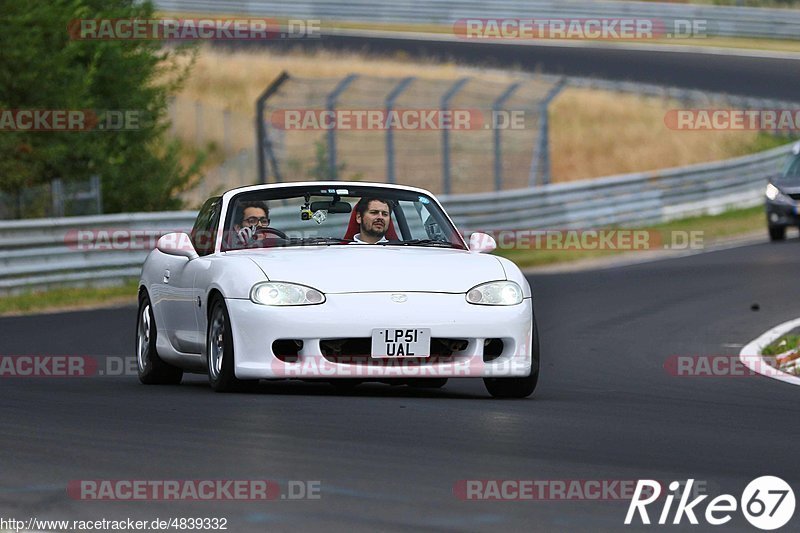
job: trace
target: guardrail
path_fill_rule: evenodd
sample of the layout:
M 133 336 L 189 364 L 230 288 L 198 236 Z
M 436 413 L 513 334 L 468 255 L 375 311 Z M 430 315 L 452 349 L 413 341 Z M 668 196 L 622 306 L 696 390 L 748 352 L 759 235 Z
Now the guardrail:
M 780 162 L 790 151 L 791 144 L 761 153 L 719 162 L 575 182 L 553 184 L 531 189 L 439 197 L 459 227 L 466 232 L 479 230 L 591 228 L 650 224 L 687 216 L 720 212 L 727 208 L 757 205 L 762 199 L 766 177 L 777 170 Z M 29 288 L 44 288 L 55 285 L 110 284 L 138 276 L 144 259 L 160 235 L 173 231 L 188 231 L 194 221 L 195 212 L 140 213 L 0 222 L 0 293 L 13 293 Z M 278 207 L 271 212 L 272 224 L 285 230 L 299 229 L 296 211 Z M 81 246 L 90 234 L 92 246 Z
M 453 25 L 458 19 L 473 18 L 555 19 L 562 18 L 599 18 L 618 17 L 659 19 L 667 28 L 674 27 L 675 21 L 707 20 L 707 35 L 734 37 L 749 37 L 796 40 L 800 38 L 800 10 L 644 2 L 529 0 L 496 0 L 489 2 L 478 0 L 349 0 L 345 2 L 338 0 L 256 0 L 221 2 L 214 0 L 157 0 L 156 5 L 160 10 L 171 12 L 246 14 L 251 16 L 320 19 L 326 21 L 346 21 L 355 22 Z

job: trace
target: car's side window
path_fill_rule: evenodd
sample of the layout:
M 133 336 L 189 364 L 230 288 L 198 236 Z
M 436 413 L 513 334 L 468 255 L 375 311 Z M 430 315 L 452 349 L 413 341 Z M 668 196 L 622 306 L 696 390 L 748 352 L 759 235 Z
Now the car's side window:
M 197 253 L 201 256 L 207 255 L 213 253 L 214 249 L 215 237 L 220 216 L 221 197 L 216 197 L 207 200 L 200 210 L 194 224 L 191 233 L 191 239 Z

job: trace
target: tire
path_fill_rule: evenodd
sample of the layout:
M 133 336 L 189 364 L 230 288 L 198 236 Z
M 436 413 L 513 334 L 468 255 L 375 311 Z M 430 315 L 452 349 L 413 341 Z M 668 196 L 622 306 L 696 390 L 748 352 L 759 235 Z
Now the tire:
M 771 241 L 781 241 L 785 239 L 786 230 L 786 226 L 769 226 L 768 228 L 769 232 L 769 236 Z
M 235 358 L 233 342 L 231 331 L 231 321 L 223 299 L 215 298 L 212 303 L 209 315 L 206 343 L 206 356 L 209 381 L 212 389 L 217 392 L 235 392 L 252 390 L 258 384 L 258 380 L 241 380 L 235 377 Z
M 183 370 L 165 362 L 159 357 L 156 348 L 157 329 L 151 303 L 147 294 L 142 292 L 139 299 L 139 306 L 137 315 L 136 338 L 136 349 L 138 376 L 141 383 L 146 384 L 178 384 L 182 381 Z
M 484 383 L 487 390 L 492 397 L 499 398 L 525 398 L 533 394 L 538 382 L 539 372 L 539 340 L 538 329 L 534 318 L 533 327 L 533 332 L 534 338 L 532 344 L 532 367 L 530 375 L 525 377 L 501 378 L 484 378 Z

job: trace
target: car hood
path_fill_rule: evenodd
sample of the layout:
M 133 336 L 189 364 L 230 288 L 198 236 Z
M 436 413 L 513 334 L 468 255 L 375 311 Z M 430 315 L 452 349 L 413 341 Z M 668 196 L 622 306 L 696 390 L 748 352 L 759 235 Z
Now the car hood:
M 769 181 L 783 192 L 786 194 L 800 194 L 800 181 L 795 177 L 787 178 L 779 175 L 771 177 Z
M 505 271 L 499 261 L 493 256 L 473 253 L 463 250 L 400 246 L 346 245 L 263 249 L 232 252 L 246 255 L 259 266 L 270 280 L 292 282 L 313 287 L 325 293 L 377 292 L 390 291 L 464 293 L 477 284 L 489 281 L 506 279 Z

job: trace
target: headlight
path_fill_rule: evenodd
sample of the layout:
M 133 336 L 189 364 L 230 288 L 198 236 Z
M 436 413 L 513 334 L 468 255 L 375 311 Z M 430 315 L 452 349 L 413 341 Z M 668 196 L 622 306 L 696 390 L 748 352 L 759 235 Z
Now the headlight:
M 473 288 L 466 294 L 466 298 L 469 303 L 483 305 L 515 305 L 521 303 L 523 299 L 523 295 L 522 290 L 518 284 L 512 281 L 496 281 L 479 285 Z
M 315 289 L 301 285 L 289 283 L 275 282 L 266 282 L 257 284 L 252 288 L 250 296 L 251 301 L 258 304 L 274 306 L 287 306 L 310 305 L 320 304 L 325 302 L 325 296 L 319 291 Z
M 793 203 L 793 201 L 776 187 L 773 184 L 769 183 L 766 188 L 765 194 L 768 199 L 774 201 L 789 203 Z

